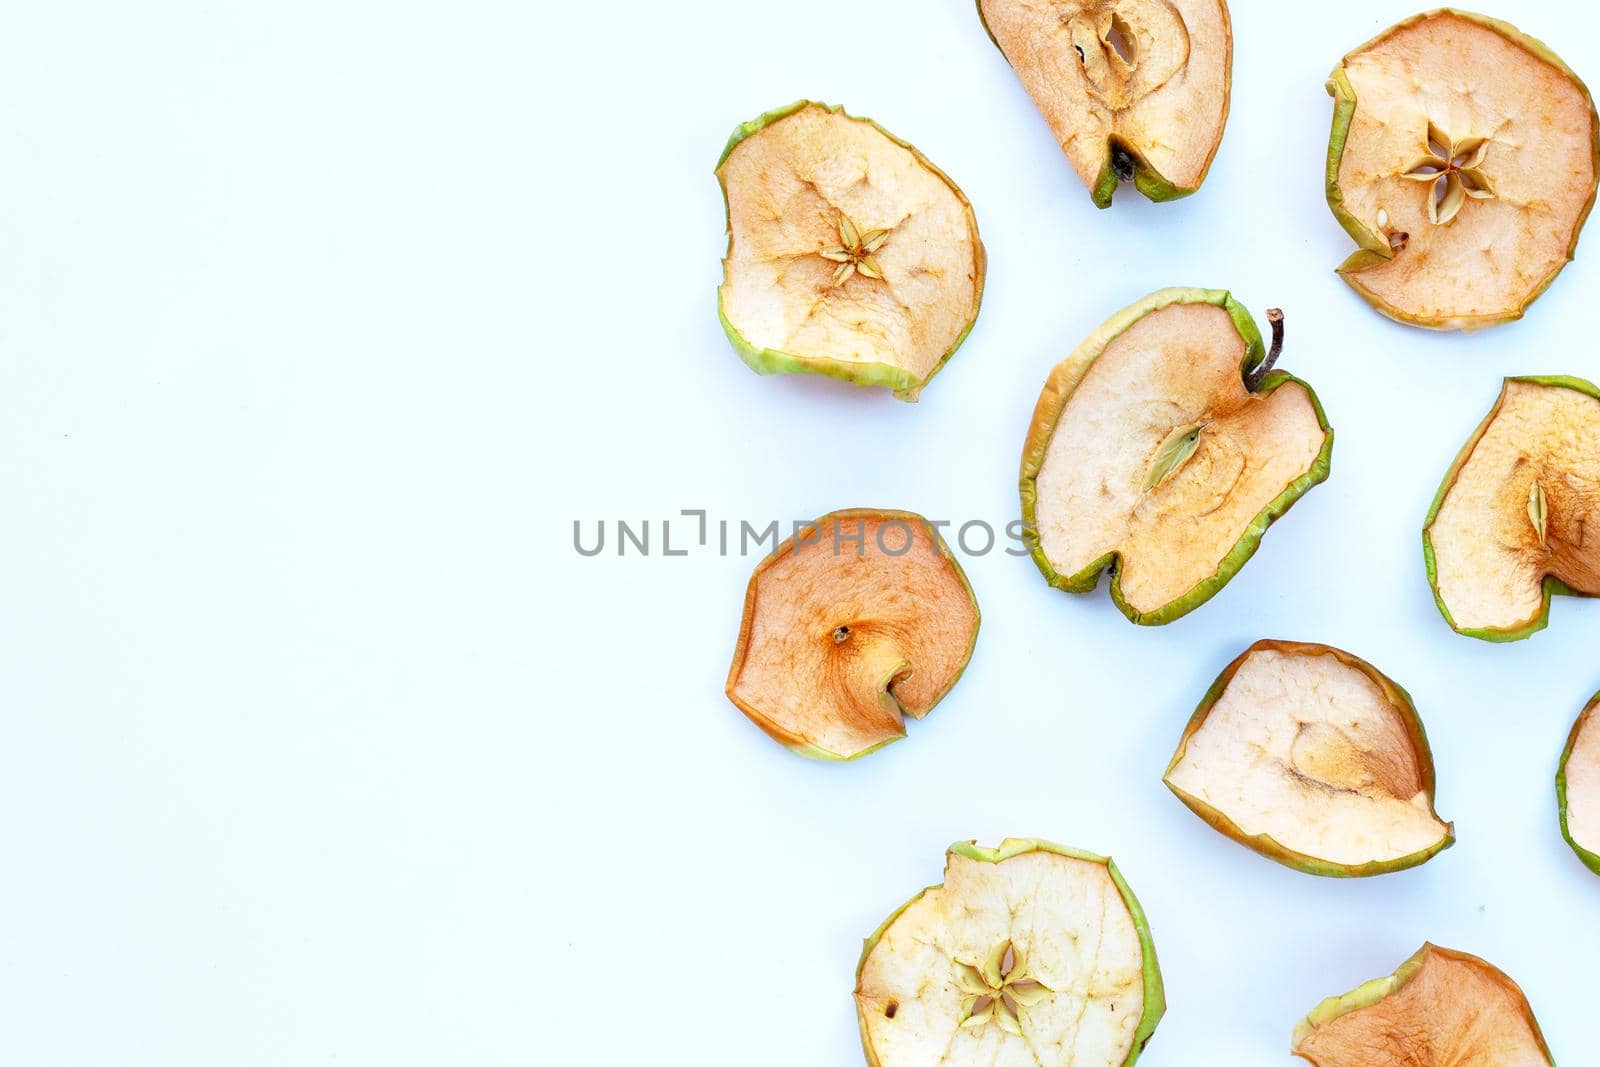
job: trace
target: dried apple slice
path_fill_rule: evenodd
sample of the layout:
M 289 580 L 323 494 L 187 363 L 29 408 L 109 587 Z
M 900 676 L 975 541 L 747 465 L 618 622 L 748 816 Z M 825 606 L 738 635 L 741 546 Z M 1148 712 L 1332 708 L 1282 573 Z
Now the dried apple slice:
M 742 624 L 725 691 L 735 705 L 767 733 L 799 754 L 822 759 L 854 759 L 905 736 L 904 716 L 922 719 L 956 683 L 970 658 L 980 624 L 977 604 L 960 564 L 929 522 L 910 512 L 856 509 L 834 512 L 807 525 L 758 564 L 748 584 Z
M 1319 1067 L 1550 1067 L 1554 1063 L 1525 995 L 1507 975 L 1478 957 L 1427 944 L 1391 975 L 1367 982 L 1349 993 L 1324 1000 L 1293 1030 L 1293 1054 Z
M 1600 160 L 1600 119 L 1584 83 L 1547 47 L 1503 22 L 1454 10 L 1437 10 L 1406 19 L 1346 56 L 1326 84 L 1336 103 L 1327 161 L 1326 196 L 1334 215 L 1361 248 L 1338 269 L 1344 280 L 1374 308 L 1395 320 L 1436 329 L 1476 329 L 1519 318 L 1572 257 L 1580 231 L 1595 199 Z
M 715 170 L 726 201 L 729 239 L 718 311 L 726 334 L 744 361 L 759 373 L 817 373 L 865 386 L 884 386 L 911 402 L 966 338 L 979 312 L 987 262 L 971 206 L 958 187 L 922 154 L 869 120 L 850 116 L 840 108 L 803 100 L 744 123 L 734 131 Z
M 1224 0 L 1073 0 L 1040 4 L 1037 0 L 978 0 L 980 19 L 1046 120 L 1097 207 L 1109 207 L 1118 181 L 1130 181 L 1150 200 L 1163 201 L 1189 195 L 1199 188 L 1221 141 L 1229 109 L 1232 56 L 1231 21 Z
M 1040 396 L 1024 448 L 1020 480 L 1025 539 L 1049 584 L 1077 593 L 1093 591 L 1107 566 L 1112 567 L 1111 598 L 1134 623 L 1164 624 L 1194 609 L 1223 587 L 1256 550 L 1263 532 L 1303 494 L 1327 477 L 1334 435 L 1310 386 L 1272 367 L 1282 343 L 1282 314 L 1269 312 L 1275 340 L 1268 356 L 1250 314 L 1224 290 L 1165 289 L 1113 315 L 1052 372 Z
M 855 997 L 866 1060 L 873 1067 L 990 1067 L 997 1064 L 1036 1067 L 1123 1067 L 1136 1061 L 1165 1010 L 1163 986 L 1148 923 L 1130 888 L 1110 859 L 1033 839 L 1006 839 L 996 850 L 960 842 L 948 850 L 944 884 L 923 891 L 891 915 L 865 943 L 858 967 Z
M 1569 377 L 1506 378 L 1498 401 L 1447 472 L 1423 529 L 1426 570 L 1442 615 L 1457 632 L 1494 642 L 1526 638 L 1547 626 L 1552 594 L 1600 596 L 1600 392 L 1591 382 Z
M 1434 769 L 1426 735 L 1408 693 L 1368 662 L 1327 645 L 1262 640 L 1253 645 L 1229 665 L 1206 694 L 1184 732 L 1164 779 L 1170 790 L 1213 828 L 1267 857 L 1306 873 L 1338 877 L 1369 876 L 1417 866 L 1454 842 L 1453 828 L 1434 812 Z
M 1600 693 L 1586 707 L 1573 727 L 1561 759 L 1556 781 L 1559 814 L 1563 836 L 1583 863 L 1592 871 L 1600 875 L 1600 724 L 1600 714 Z

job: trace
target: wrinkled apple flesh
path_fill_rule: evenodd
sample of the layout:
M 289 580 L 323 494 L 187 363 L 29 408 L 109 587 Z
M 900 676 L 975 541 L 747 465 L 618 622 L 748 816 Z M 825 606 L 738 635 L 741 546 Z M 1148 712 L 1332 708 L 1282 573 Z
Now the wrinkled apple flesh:
M 1519 987 L 1506 975 L 1480 958 L 1427 944 L 1391 976 L 1373 980 L 1346 995 L 1327 999 L 1294 1029 L 1293 1053 L 1319 1067 L 1549 1067 L 1553 1063 L 1529 1004 Z
M 1440 606 L 1455 629 L 1478 636 L 1502 638 L 1525 636 L 1545 623 L 1551 590 L 1600 595 L 1600 399 L 1593 385 L 1576 379 L 1509 379 L 1497 403 L 1448 474 L 1424 534 L 1430 572 Z
M 979 624 L 978 608 L 958 562 L 924 518 L 910 513 L 857 510 L 832 513 L 809 525 L 759 564 L 749 582 L 741 631 L 726 689 L 731 701 L 770 735 L 805 755 L 828 759 L 853 759 L 905 735 L 904 717 L 923 718 L 956 682 L 970 657 Z
M 892 389 L 903 399 L 913 399 L 966 335 L 978 313 L 984 274 L 984 253 L 970 205 L 953 183 L 916 150 L 890 136 L 875 124 L 820 104 L 805 103 L 764 116 L 740 128 L 717 171 L 727 199 L 729 240 L 719 301 L 725 328 L 741 356 L 758 372 L 809 372 Z
M 1421 862 L 1452 842 L 1452 830 L 1433 810 L 1434 769 L 1419 719 L 1403 691 L 1368 663 L 1329 646 L 1265 641 L 1252 646 L 1226 670 L 1187 728 L 1166 776 L 1166 783 L 1189 807 L 1220 831 L 1280 862 L 1312 873 L 1339 875 L 1379 873 Z
M 877 1067 L 990 1067 L 994 1064 L 1027 1064 L 1036 1067 L 1121 1067 L 1134 1061 L 1165 1009 L 1159 973 L 1143 914 L 1113 865 L 1105 858 L 1033 840 L 1007 840 L 997 850 L 957 844 L 948 853 L 944 884 L 926 890 L 899 910 L 867 942 L 858 969 L 855 998 L 867 1061 Z
M 1363 248 L 1339 269 L 1344 279 L 1376 309 L 1401 321 L 1434 328 L 1479 328 L 1519 317 L 1571 258 L 1577 237 L 1594 199 L 1597 173 L 1595 139 L 1600 123 L 1584 83 L 1542 44 L 1495 20 L 1445 9 L 1404 21 L 1347 56 L 1327 84 L 1336 101 L 1327 196 L 1336 216 Z
M 1247 388 L 1241 369 L 1251 348 L 1217 290 L 1164 290 L 1121 312 L 1084 341 L 1052 374 L 1038 403 L 1023 462 L 1024 516 L 1035 532 L 1038 551 L 1059 584 L 1079 593 L 1093 588 L 1105 567 L 1114 566 L 1114 593 L 1135 621 L 1164 621 L 1202 601 L 1232 574 L 1222 564 L 1247 535 L 1260 536 L 1263 512 L 1302 479 L 1301 490 L 1324 477 L 1331 435 L 1307 386 L 1281 375 L 1256 393 Z
M 1150 199 L 1167 200 L 1193 192 L 1200 186 L 1221 139 L 1228 113 L 1233 39 L 1227 8 L 1221 0 L 1107 0 L 1044 5 L 1027 0 L 979 0 L 980 17 L 1099 207 L 1109 206 L 1118 180 L 1131 180 Z

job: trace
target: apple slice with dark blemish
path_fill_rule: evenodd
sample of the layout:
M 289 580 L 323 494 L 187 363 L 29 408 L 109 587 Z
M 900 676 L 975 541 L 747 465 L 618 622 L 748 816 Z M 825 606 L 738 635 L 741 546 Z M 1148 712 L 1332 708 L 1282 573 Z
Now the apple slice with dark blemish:
M 866 1060 L 875 1067 L 1131 1067 L 1166 1010 L 1163 986 L 1146 917 L 1131 890 L 1109 858 L 1033 839 L 1008 839 L 995 849 L 962 842 L 948 849 L 944 883 L 923 891 L 892 914 L 866 942 L 857 968 L 855 999 Z

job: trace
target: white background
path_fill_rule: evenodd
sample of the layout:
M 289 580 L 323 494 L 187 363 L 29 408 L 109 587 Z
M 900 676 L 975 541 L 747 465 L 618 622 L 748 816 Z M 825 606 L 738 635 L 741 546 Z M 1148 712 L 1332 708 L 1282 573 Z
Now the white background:
M 813 1067 L 861 1062 L 850 995 L 860 938 L 939 872 L 950 841 L 1032 834 L 1114 854 L 1150 914 L 1171 1006 L 1145 1057 L 1149 1067 L 1286 1063 L 1290 1026 L 1321 997 L 1390 970 L 1427 938 L 1487 956 L 1524 984 L 1557 1055 L 1576 1065 L 1591 1046 L 1600 885 L 1559 839 L 1551 776 L 1573 717 L 1600 682 L 1600 605 L 1559 599 L 1550 631 L 1505 648 L 1452 635 L 1424 581 L 1418 529 L 1444 469 L 1511 373 L 1599 374 L 1596 237 L 1523 322 L 1475 335 L 1433 335 L 1380 319 L 1331 273 L 1352 246 L 1322 201 L 1328 71 L 1342 53 L 1410 11 L 1392 0 L 1323 6 L 1237 0 L 1232 119 L 1205 188 L 1187 201 L 1153 206 L 1127 190 L 1097 212 L 965 0 L 563 4 L 227 2 L 13 4 L 0 45 L 0 887 L 0 1062 L 23 1065 L 516 1064 Z M 765 524 L 863 504 L 1001 524 L 1017 515 L 1017 456 L 1037 391 L 1051 365 L 1116 308 L 1172 283 L 1229 287 L 1254 311 L 1286 309 L 1286 367 L 1315 385 L 1338 432 L 1332 479 L 1298 504 L 1221 596 L 1165 629 L 1131 627 L 1106 598 L 1050 590 L 1029 561 L 996 554 L 965 561 L 985 618 L 967 677 L 910 738 L 854 765 L 807 763 L 766 739 L 722 695 L 751 559 L 659 556 L 660 520 L 688 507 Z M 823 380 L 754 376 L 727 346 L 713 308 L 725 236 L 713 164 L 734 124 L 803 95 L 842 103 L 918 145 L 970 194 L 992 263 L 978 327 L 918 405 Z M 1180 728 L 1215 673 L 1259 636 L 1326 641 L 1370 658 L 1413 691 L 1435 743 L 1441 810 L 1461 842 L 1421 869 L 1366 882 L 1321 881 L 1277 866 L 1220 837 L 1186 811 L 1159 782 Z M 1600 78 L 1600 16 L 1592 6 L 1528 0 L 1503 13 Z M 571 523 L 653 519 L 655 556 L 579 558 Z

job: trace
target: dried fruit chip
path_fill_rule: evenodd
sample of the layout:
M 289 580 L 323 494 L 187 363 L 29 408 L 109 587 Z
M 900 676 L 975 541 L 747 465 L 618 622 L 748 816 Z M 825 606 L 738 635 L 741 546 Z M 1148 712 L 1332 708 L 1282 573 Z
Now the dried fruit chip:
M 802 101 L 742 124 L 731 137 L 716 170 L 726 198 L 729 239 L 718 309 L 726 333 L 745 362 L 759 373 L 816 373 L 867 386 L 889 386 L 900 399 L 912 400 L 962 343 L 978 314 L 985 274 L 985 254 L 969 202 L 953 182 L 912 147 L 870 121 L 846 115 L 841 108 Z
M 853 759 L 905 736 L 904 717 L 923 718 L 960 678 L 975 644 L 980 614 L 963 570 L 926 519 L 908 512 L 861 509 L 831 513 L 800 531 L 757 565 L 748 586 L 741 629 L 727 683 L 728 697 L 754 722 L 774 738 L 803 755 L 825 759 Z
M 1419 865 L 1454 842 L 1453 829 L 1434 813 L 1434 767 L 1422 724 L 1407 693 L 1366 661 L 1326 645 L 1263 640 L 1251 646 L 1220 675 L 1190 720 L 1167 772 L 1165 783 L 1190 809 L 1222 833 L 1276 861 L 1311 874 L 1341 877 L 1375 875 Z
M 1112 598 L 1136 624 L 1161 624 L 1183 615 L 1214 595 L 1253 554 L 1265 529 L 1307 490 L 1327 477 L 1334 436 L 1310 387 L 1271 366 L 1282 342 L 1282 316 L 1273 311 L 1274 351 L 1267 357 L 1250 314 L 1225 291 L 1167 288 L 1119 312 L 1088 337 L 1050 375 L 1037 404 L 1023 453 L 1021 487 L 1025 537 L 1049 583 L 1075 593 L 1092 591 L 1106 567 L 1113 567 Z
M 1135 1062 L 1165 1010 L 1162 982 L 1147 922 L 1133 894 L 1110 859 L 1036 840 L 1008 839 L 995 850 L 961 842 L 949 848 L 944 884 L 927 889 L 896 911 L 866 942 L 857 971 L 856 1005 L 867 1062 L 875 1067 L 991 1067 L 996 1064 L 1036 1067 L 1123 1067 Z
M 1338 220 L 1361 247 L 1338 269 L 1348 284 L 1381 313 L 1414 325 L 1446 329 L 1475 329 L 1518 318 L 1570 259 L 1596 194 L 1600 122 L 1586 87 L 1548 48 L 1501 21 L 1450 10 L 1437 10 L 1403 21 L 1346 56 L 1327 82 L 1335 107 L 1327 166 L 1327 200 Z
M 979 16 L 1044 117 L 1098 207 L 1109 207 L 1118 180 L 1131 180 L 1147 198 L 1161 202 L 1190 194 L 1200 187 L 1220 142 L 1228 114 L 1232 57 L 1231 23 L 1224 0 L 1072 0 L 1066 3 L 1039 3 L 1034 0 L 979 0 Z
M 1528 1002 L 1519 987 L 1503 973 L 1480 958 L 1427 944 L 1390 976 L 1369 981 L 1346 995 L 1325 999 L 1294 1029 L 1293 1053 L 1319 1067 L 1549 1067 L 1554 1064 Z
M 1584 709 L 1573 728 L 1561 760 L 1556 781 L 1559 813 L 1563 835 L 1583 863 L 1600 875 L 1600 724 L 1600 714 L 1600 693 Z
M 1495 405 L 1446 474 L 1424 528 L 1423 541 L 1428 576 L 1443 616 L 1457 632 L 1493 641 L 1521 640 L 1547 625 L 1552 594 L 1600 595 L 1600 390 L 1585 380 L 1567 377 L 1508 378 Z

